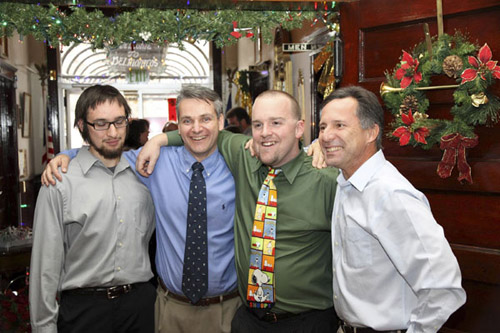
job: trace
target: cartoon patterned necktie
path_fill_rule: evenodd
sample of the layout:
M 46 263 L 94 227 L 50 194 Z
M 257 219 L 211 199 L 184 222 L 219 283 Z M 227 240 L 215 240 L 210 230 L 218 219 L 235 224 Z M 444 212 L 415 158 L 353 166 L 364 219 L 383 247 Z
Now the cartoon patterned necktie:
M 275 302 L 275 289 L 274 278 L 275 256 L 276 222 L 277 218 L 277 190 L 273 180 L 281 170 L 271 168 L 261 188 L 257 202 L 252 230 L 251 247 L 247 296 L 247 301 L 250 308 L 270 309 Z
M 208 289 L 207 228 L 206 195 L 206 184 L 202 172 L 204 168 L 201 163 L 196 162 L 192 165 L 193 173 L 191 179 L 190 185 L 188 207 L 187 226 L 183 273 L 182 282 L 182 290 L 186 296 L 190 299 L 193 304 L 197 303 L 206 293 Z

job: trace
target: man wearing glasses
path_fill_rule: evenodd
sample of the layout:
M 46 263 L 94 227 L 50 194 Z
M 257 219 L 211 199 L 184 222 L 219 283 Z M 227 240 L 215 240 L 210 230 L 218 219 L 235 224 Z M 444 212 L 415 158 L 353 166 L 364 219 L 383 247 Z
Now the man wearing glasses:
M 122 95 L 114 87 L 96 85 L 85 90 L 78 100 L 75 111 L 75 123 L 84 139 L 91 146 L 81 149 L 61 181 L 54 186 L 41 188 L 35 210 L 34 237 L 31 261 L 30 290 L 30 312 L 33 331 L 62 332 L 152 332 L 154 328 L 154 304 L 156 296 L 154 287 L 148 282 L 152 276 L 148 252 L 148 244 L 154 228 L 154 207 L 149 191 L 136 177 L 128 162 L 121 157 L 127 130 L 130 108 Z

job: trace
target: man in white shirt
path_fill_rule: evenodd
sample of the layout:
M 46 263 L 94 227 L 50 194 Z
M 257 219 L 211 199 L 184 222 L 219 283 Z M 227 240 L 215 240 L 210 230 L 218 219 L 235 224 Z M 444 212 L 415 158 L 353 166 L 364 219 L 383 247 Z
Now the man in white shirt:
M 444 235 L 443 230 L 434 219 L 427 198 L 412 186 L 384 156 L 381 145 L 384 116 L 383 111 L 375 95 L 360 87 L 346 87 L 333 92 L 322 104 L 319 140 L 328 165 L 342 169 L 339 177 L 332 218 L 333 280 L 334 306 L 341 321 L 339 332 L 351 333 L 380 332 L 436 332 L 465 301 L 465 292 L 461 286 L 461 273 L 456 259 Z

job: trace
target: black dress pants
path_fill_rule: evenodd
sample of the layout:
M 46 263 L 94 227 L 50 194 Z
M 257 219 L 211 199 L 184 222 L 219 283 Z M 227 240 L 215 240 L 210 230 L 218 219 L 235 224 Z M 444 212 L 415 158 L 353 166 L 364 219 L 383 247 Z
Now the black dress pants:
M 125 332 L 150 333 L 154 332 L 154 306 L 156 298 L 156 292 L 154 286 L 149 283 L 142 283 L 133 288 L 130 292 L 113 299 L 109 299 L 103 294 L 94 295 L 65 293 L 61 296 L 58 319 L 58 332 L 84 333 L 95 332 L 104 333 Z
M 338 318 L 333 307 L 325 310 L 317 310 L 301 314 L 273 322 L 269 322 L 259 319 L 246 305 L 242 305 L 237 311 L 231 323 L 231 333 L 249 333 L 262 332 L 285 333 L 336 333 L 338 328 Z

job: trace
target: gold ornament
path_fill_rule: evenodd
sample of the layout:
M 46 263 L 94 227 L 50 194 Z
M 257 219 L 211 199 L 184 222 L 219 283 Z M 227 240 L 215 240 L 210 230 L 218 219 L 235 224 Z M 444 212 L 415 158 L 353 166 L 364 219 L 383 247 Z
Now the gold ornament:
M 463 66 L 463 62 L 461 58 L 456 55 L 450 55 L 445 58 L 442 65 L 443 71 L 448 77 L 450 77 L 457 78 L 460 73 L 462 72 Z
M 335 79 L 335 66 L 332 64 L 328 78 L 327 86 L 325 88 L 323 98 L 325 98 L 329 96 L 333 91 L 335 91 L 336 80 Z
M 413 115 L 413 116 L 415 120 L 415 121 L 423 119 L 427 119 L 428 117 L 428 115 L 424 113 L 416 112 Z
M 480 93 L 471 95 L 472 105 L 477 108 L 482 104 L 487 104 L 489 101 L 487 97 L 483 92 Z
M 320 77 L 318 81 L 317 90 L 320 94 L 324 95 L 325 94 L 325 90 L 328 86 L 329 74 L 333 65 L 330 56 L 326 61 L 323 67 Z

